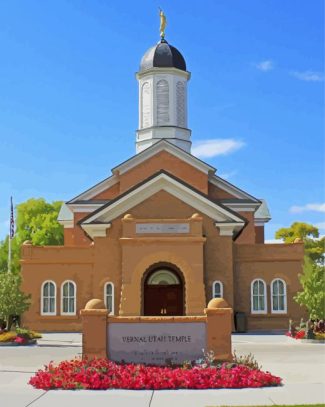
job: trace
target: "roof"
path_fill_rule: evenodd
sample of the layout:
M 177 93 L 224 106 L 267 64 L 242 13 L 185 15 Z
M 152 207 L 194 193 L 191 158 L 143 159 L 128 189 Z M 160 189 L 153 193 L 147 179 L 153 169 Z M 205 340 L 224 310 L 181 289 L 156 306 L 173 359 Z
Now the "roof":
M 186 71 L 186 63 L 184 58 L 180 52 L 176 48 L 169 44 L 166 40 L 162 39 L 159 43 L 147 50 L 141 60 L 140 67 L 140 72 L 148 70 L 152 68 L 176 68 L 181 70 Z
M 162 139 L 156 143 L 113 168 L 112 171 L 115 175 L 117 173 L 122 174 L 128 171 L 132 168 L 138 165 L 149 158 L 164 150 L 178 158 L 184 161 L 206 174 L 210 172 L 216 173 L 216 169 L 210 165 L 199 159 L 193 155 L 187 152 L 164 139 Z
M 259 220 L 263 220 L 266 222 L 270 220 L 271 219 L 271 215 L 266 201 L 267 200 L 261 199 L 260 200 L 262 203 L 255 213 L 254 216 L 255 219 Z
M 130 209 L 144 201 L 157 192 L 164 190 L 184 202 L 213 219 L 218 225 L 223 224 L 228 224 L 232 225 L 239 230 L 245 226 L 246 220 L 237 213 L 225 207 L 210 200 L 207 196 L 166 171 L 162 170 L 138 184 L 116 198 L 107 203 L 78 222 L 88 233 L 90 224 L 98 225 L 102 224 L 107 227 L 110 222 Z
M 249 200 L 251 202 L 261 203 L 260 202 L 260 200 L 251 195 L 237 187 L 229 182 L 218 176 L 214 174 L 209 178 L 209 182 L 218 187 L 224 190 L 237 198 Z

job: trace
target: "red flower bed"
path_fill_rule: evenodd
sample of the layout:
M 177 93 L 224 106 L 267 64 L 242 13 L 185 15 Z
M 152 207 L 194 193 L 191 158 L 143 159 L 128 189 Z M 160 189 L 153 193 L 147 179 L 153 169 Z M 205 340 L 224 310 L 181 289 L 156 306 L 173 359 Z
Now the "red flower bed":
M 291 337 L 295 339 L 304 339 L 305 337 L 305 330 L 301 330 L 297 332 L 296 332 L 294 336 L 292 336 L 291 332 L 287 332 L 286 335 L 287 336 Z
M 211 367 L 205 368 L 195 367 L 190 369 L 126 364 L 120 365 L 106 359 L 81 360 L 76 359 L 71 361 L 65 361 L 55 365 L 51 362 L 44 370 L 40 370 L 29 380 L 29 384 L 39 389 L 112 389 L 132 389 L 136 390 L 145 389 L 207 389 L 230 388 L 254 388 L 268 386 L 276 386 L 281 384 L 281 378 L 274 376 L 268 372 L 253 369 L 240 365 L 230 368 L 225 364 L 218 368 Z

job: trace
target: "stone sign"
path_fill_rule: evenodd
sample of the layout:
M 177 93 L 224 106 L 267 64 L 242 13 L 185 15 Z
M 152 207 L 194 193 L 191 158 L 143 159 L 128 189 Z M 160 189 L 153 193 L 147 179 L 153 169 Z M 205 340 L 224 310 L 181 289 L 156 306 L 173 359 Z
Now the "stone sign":
M 180 233 L 189 233 L 190 229 L 190 228 L 188 223 L 178 223 L 174 224 L 160 223 L 137 223 L 136 226 L 136 232 L 137 234 L 146 233 L 160 233 L 164 234 L 171 233 L 169 234 Z
M 206 324 L 203 322 L 193 322 L 165 323 L 161 323 L 110 323 L 108 326 L 108 348 L 109 359 L 116 361 L 123 361 L 133 363 L 154 364 L 161 365 L 170 362 L 177 363 L 181 363 L 187 360 L 193 360 L 203 357 L 202 349 L 206 349 Z

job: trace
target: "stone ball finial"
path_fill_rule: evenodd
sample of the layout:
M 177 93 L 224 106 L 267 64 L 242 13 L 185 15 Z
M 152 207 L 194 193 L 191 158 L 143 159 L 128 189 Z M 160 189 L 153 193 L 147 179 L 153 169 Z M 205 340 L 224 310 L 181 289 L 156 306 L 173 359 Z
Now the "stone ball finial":
M 32 242 L 29 240 L 27 240 L 23 242 L 23 245 L 32 245 Z
M 125 214 L 123 218 L 123 220 L 130 221 L 134 219 L 132 215 L 128 213 L 129 214 Z
M 88 310 L 103 309 L 107 309 L 104 303 L 101 299 L 90 299 L 86 304 L 85 309 Z
M 300 238 L 298 237 L 294 239 L 293 243 L 303 243 L 303 240 Z
M 225 308 L 229 308 L 229 306 L 227 302 L 222 298 L 214 298 L 210 300 L 207 307 L 208 309 Z

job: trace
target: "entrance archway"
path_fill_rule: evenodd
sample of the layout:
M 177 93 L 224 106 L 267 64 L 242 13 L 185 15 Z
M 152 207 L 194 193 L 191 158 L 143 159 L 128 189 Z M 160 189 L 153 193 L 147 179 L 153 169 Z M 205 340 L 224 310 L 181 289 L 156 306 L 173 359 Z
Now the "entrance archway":
M 184 315 L 184 292 L 183 294 L 184 286 L 183 281 L 177 270 L 169 266 L 160 265 L 155 267 L 148 272 L 144 282 L 144 316 L 179 316 Z

